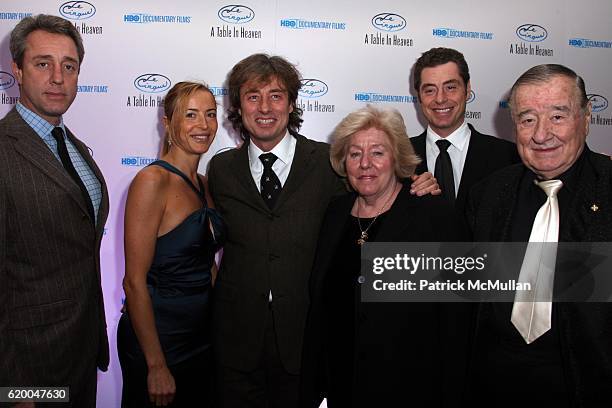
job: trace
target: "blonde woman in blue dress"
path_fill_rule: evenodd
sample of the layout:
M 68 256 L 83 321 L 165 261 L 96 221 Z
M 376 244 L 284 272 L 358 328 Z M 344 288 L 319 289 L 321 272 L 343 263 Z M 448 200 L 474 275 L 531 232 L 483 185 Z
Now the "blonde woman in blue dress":
M 200 407 L 211 406 L 212 367 L 209 326 L 209 298 L 215 271 L 215 254 L 224 239 L 224 227 L 208 193 L 206 177 L 197 173 L 200 157 L 209 149 L 217 130 L 217 106 L 214 96 L 204 84 L 192 82 L 179 82 L 169 91 L 164 102 L 166 137 L 164 152 L 160 159 L 139 172 L 130 186 L 125 211 L 125 276 L 123 284 L 126 296 L 126 311 L 120 320 L 117 341 L 123 376 L 122 407 L 166 406 L 187 406 L 197 400 Z

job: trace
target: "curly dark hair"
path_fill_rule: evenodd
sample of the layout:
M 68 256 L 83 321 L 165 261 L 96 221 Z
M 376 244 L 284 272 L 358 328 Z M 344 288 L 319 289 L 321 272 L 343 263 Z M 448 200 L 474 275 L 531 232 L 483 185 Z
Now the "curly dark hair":
M 289 102 L 294 110 L 289 114 L 288 127 L 291 132 L 297 133 L 303 121 L 301 117 L 303 112 L 297 105 L 298 92 L 301 87 L 301 75 L 295 66 L 282 57 L 258 53 L 245 58 L 234 66 L 228 76 L 228 90 L 229 98 L 228 117 L 234 129 L 238 131 L 243 140 L 249 140 L 249 133 L 243 125 L 240 110 L 240 91 L 242 86 L 249 81 L 253 81 L 264 84 L 270 82 L 274 77 L 287 90 Z

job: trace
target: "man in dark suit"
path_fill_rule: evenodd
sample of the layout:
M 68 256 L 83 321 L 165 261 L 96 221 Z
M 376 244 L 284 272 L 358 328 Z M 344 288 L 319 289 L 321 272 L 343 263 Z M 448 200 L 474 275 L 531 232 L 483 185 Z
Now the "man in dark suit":
M 217 396 L 221 407 L 295 407 L 298 403 L 302 342 L 309 301 L 308 284 L 322 218 L 332 197 L 347 190 L 331 168 L 328 144 L 310 140 L 297 133 L 302 122 L 297 96 L 301 85 L 299 71 L 282 57 L 254 54 L 239 62 L 229 74 L 229 100 L 228 117 L 245 142 L 241 147 L 217 155 L 211 160 L 208 175 L 211 194 L 228 227 L 228 236 L 216 284 L 213 305 L 213 342 L 217 365 Z M 421 194 L 430 190 L 420 181 Z
M 329 164 L 329 147 L 325 144 L 307 139 L 297 133 L 301 123 L 301 111 L 296 105 L 297 93 L 300 87 L 300 76 L 294 66 L 280 57 L 255 54 L 238 63 L 229 74 L 229 118 L 244 140 L 242 147 L 216 155 L 211 161 L 208 173 L 210 192 L 228 227 L 228 236 L 215 288 L 213 318 L 213 339 L 217 365 L 218 400 L 222 407 L 291 407 L 297 405 L 302 338 L 308 303 L 307 287 L 321 220 L 331 197 L 345 190 Z M 261 190 L 269 190 L 262 180 L 272 179 L 280 194 L 262 196 Z M 264 165 L 265 152 L 276 155 L 270 174 Z
M 17 106 L 0 121 L 0 283 L 0 386 L 40 386 L 69 387 L 70 407 L 94 407 L 96 402 L 96 367 L 106 371 L 109 357 L 100 275 L 99 250 L 108 209 L 108 197 L 103 177 L 84 144 L 75 137 L 63 123 L 62 116 L 72 103 L 77 93 L 77 82 L 84 51 L 80 35 L 70 21 L 50 15 L 39 15 L 21 20 L 11 33 L 10 48 L 13 60 L 13 72 L 20 87 L 20 98 Z
M 472 185 L 496 170 L 519 161 L 515 145 L 510 142 L 477 132 L 472 125 L 465 123 L 466 102 L 469 97 L 471 89 L 469 69 L 464 57 L 460 52 L 449 48 L 433 48 L 423 54 L 417 61 L 414 68 L 414 87 L 417 92 L 422 112 L 428 122 L 428 127 L 421 135 L 411 138 L 415 151 L 423 160 L 417 168 L 417 173 L 428 171 L 435 174 L 443 194 L 449 203 L 454 203 L 458 211 L 462 212 L 465 206 L 467 194 Z M 446 152 L 438 145 L 447 143 Z
M 612 162 L 609 157 L 590 151 L 585 142 L 591 117 L 591 107 L 586 95 L 584 81 L 572 70 L 561 65 L 547 64 L 530 68 L 513 85 L 510 97 L 511 114 L 515 126 L 518 150 L 523 162 L 501 170 L 474 187 L 469 198 L 468 218 L 476 241 L 530 241 L 539 228 L 536 220 L 546 213 L 540 211 L 552 202 L 542 189 L 553 182 L 560 187 L 556 196 L 559 217 L 552 217 L 550 223 L 558 230 L 555 237 L 560 242 L 612 242 Z M 612 306 L 601 303 L 571 303 L 539 302 L 550 307 L 549 311 L 541 316 L 536 307 L 533 319 L 545 318 L 547 322 L 543 332 L 528 337 L 515 319 L 516 303 L 480 304 L 476 328 L 470 396 L 473 407 L 485 403 L 489 406 L 516 406 L 595 407 L 608 406 L 612 400 L 612 341 Z M 569 278 L 554 271 L 548 276 L 557 288 L 557 280 Z

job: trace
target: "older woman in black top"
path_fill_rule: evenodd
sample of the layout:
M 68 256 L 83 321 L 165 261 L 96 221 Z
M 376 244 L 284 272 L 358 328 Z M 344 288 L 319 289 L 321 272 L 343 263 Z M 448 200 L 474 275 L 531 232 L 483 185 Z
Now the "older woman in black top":
M 311 306 L 305 334 L 302 381 L 302 406 L 315 407 L 325 396 L 329 407 L 389 406 L 439 406 L 449 395 L 443 389 L 451 372 L 445 368 L 446 314 L 444 306 L 430 303 L 360 303 L 360 248 L 364 242 L 455 241 L 463 238 L 450 209 L 445 206 L 440 196 L 412 196 L 403 181 L 411 176 L 420 160 L 415 154 L 408 137 L 402 116 L 395 110 L 382 110 L 368 106 L 346 116 L 334 130 L 331 151 L 331 162 L 336 172 L 347 179 L 352 192 L 332 202 L 328 208 L 320 235 L 317 255 L 311 279 Z

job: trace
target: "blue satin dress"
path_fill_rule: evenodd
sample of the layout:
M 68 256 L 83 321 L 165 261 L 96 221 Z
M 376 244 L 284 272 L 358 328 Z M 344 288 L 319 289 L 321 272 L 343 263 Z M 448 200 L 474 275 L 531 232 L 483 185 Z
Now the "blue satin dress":
M 181 177 L 199 198 L 203 206 L 189 215 L 172 230 L 157 239 L 153 261 L 147 276 L 147 286 L 151 297 L 156 327 L 167 365 L 175 377 L 177 388 L 174 407 L 187 395 L 192 393 L 206 398 L 202 391 L 209 388 L 210 384 L 198 383 L 197 378 L 205 380 L 213 371 L 210 355 L 210 297 L 212 278 L 211 272 L 217 251 L 223 243 L 226 235 L 224 224 L 218 212 L 207 206 L 203 184 L 199 181 L 199 189 L 179 170 L 167 162 L 159 160 L 149 164 L 161 167 Z M 139 406 L 148 400 L 146 384 L 147 372 L 145 359 L 128 316 L 125 312 L 120 319 L 117 341 L 124 382 L 122 401 L 122 406 Z M 179 379 L 184 377 L 191 385 L 179 384 Z

